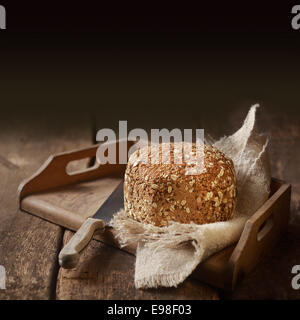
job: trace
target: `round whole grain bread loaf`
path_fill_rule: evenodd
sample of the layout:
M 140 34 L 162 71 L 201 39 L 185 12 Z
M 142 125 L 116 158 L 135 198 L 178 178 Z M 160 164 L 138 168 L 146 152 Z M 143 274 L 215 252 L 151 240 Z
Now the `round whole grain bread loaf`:
M 124 193 L 124 201 L 125 211 L 128 216 L 138 221 L 145 223 L 150 223 L 157 226 L 167 226 L 169 221 L 174 221 L 182 223 L 188 223 L 193 222 L 197 224 L 202 224 L 228 220 L 232 218 L 236 200 L 236 179 L 233 162 L 220 151 L 214 147 L 208 145 L 204 145 L 204 166 L 203 171 L 199 174 L 187 174 L 187 168 L 194 165 L 187 161 L 186 153 L 180 164 L 174 158 L 178 149 L 178 144 L 170 143 L 169 163 L 162 162 L 163 148 L 163 144 L 147 146 L 136 151 L 131 155 L 125 172 Z M 192 143 L 191 154 L 195 155 L 196 146 Z

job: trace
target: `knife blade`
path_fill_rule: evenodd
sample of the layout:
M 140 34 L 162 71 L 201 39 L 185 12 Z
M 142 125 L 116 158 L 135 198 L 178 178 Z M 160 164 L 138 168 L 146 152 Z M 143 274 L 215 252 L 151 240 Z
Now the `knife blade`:
M 120 210 L 120 209 L 124 208 L 124 197 L 123 190 L 124 182 L 122 181 L 114 190 L 111 194 L 95 213 L 93 217 L 95 219 L 99 219 L 103 220 L 106 225 L 108 225 L 113 216 L 113 214 Z
M 80 258 L 80 254 L 83 250 L 90 242 L 95 232 L 104 231 L 106 226 L 108 226 L 112 218 L 114 213 L 125 207 L 124 206 L 124 199 L 123 190 L 124 182 L 122 181 L 114 190 L 111 194 L 106 200 L 100 207 L 93 216 L 87 219 L 61 251 L 59 255 L 59 262 L 60 266 L 64 268 L 69 269 L 75 268 Z

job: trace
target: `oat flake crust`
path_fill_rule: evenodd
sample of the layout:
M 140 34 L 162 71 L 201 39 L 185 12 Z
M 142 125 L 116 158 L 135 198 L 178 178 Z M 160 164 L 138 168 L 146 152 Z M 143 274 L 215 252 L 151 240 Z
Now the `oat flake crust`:
M 232 218 L 236 201 L 236 179 L 233 162 L 220 151 L 214 147 L 206 145 L 204 147 L 204 169 L 202 173 L 197 175 L 185 175 L 188 165 L 184 160 L 182 164 L 174 164 L 174 153 L 178 144 L 170 143 L 170 150 L 171 159 L 170 164 L 161 164 L 161 158 L 159 164 L 151 164 L 151 153 L 161 157 L 163 144 L 157 145 L 157 147 L 145 147 L 131 155 L 125 172 L 124 193 L 124 201 L 125 211 L 128 216 L 138 221 L 145 223 L 150 223 L 156 226 L 166 226 L 170 220 L 176 221 L 182 223 L 188 223 L 193 222 L 197 224 L 202 224 L 228 220 Z M 148 164 L 140 162 L 148 156 Z M 192 144 L 192 153 L 195 152 L 195 144 Z

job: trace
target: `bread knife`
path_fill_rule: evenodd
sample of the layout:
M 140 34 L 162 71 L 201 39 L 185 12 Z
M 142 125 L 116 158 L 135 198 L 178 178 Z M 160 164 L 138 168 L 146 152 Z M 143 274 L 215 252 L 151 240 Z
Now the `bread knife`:
M 88 245 L 92 238 L 95 233 L 103 232 L 115 213 L 124 207 L 124 199 L 123 188 L 124 182 L 122 181 L 115 189 L 93 216 L 87 219 L 61 251 L 59 255 L 59 262 L 60 266 L 64 268 L 69 269 L 75 268 L 80 258 L 80 254 L 84 248 Z

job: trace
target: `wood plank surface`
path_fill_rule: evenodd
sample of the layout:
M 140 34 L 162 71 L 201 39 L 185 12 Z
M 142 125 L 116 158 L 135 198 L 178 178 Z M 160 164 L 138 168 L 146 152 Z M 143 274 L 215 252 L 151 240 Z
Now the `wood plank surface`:
M 217 290 L 205 285 L 198 281 L 189 279 L 177 288 L 149 290 L 136 290 L 134 286 L 134 269 L 135 257 L 132 255 L 110 246 L 108 246 L 94 240 L 82 254 L 77 267 L 71 270 L 60 268 L 57 283 L 57 298 L 60 299 L 166 299 L 218 299 Z M 69 211 L 73 206 L 75 213 L 87 217 L 92 215 L 103 201 L 103 196 L 107 196 L 111 192 L 118 182 L 118 179 L 105 178 L 103 180 L 80 184 L 73 190 L 71 186 L 61 190 L 61 197 L 65 197 L 63 203 Z M 43 194 L 33 197 L 54 206 L 57 202 L 57 191 L 50 194 Z M 63 243 L 65 245 L 74 233 L 66 230 Z M 82 189 L 86 187 L 89 191 L 87 195 L 83 200 Z M 90 204 L 89 208 L 85 209 L 88 202 Z M 94 184 L 94 190 L 90 190 Z M 77 193 L 81 190 L 81 194 Z
M 17 194 L 17 189 L 20 182 L 35 172 L 50 154 L 87 146 L 91 143 L 91 126 L 87 120 L 68 126 L 63 118 L 53 127 L 53 120 L 46 117 L 27 124 L 25 119 L 6 119 L 10 124 L 11 129 L 3 123 L 2 134 L 1 157 L 0 171 L 2 176 L 0 197 L 2 201 L 0 232 L 0 264 L 6 268 L 7 275 L 6 290 L 0 292 L 0 299 L 98 299 L 125 299 L 160 299 L 164 298 L 177 299 L 218 299 L 217 290 L 198 282 L 189 280 L 182 286 L 176 289 L 150 290 L 146 292 L 134 288 L 133 278 L 134 270 L 134 257 L 117 249 L 95 242 L 83 254 L 80 269 L 71 271 L 60 269 L 57 277 L 59 267 L 57 263 L 57 256 L 62 246 L 62 238 L 64 234 L 64 243 L 71 237 L 73 233 L 36 217 L 20 211 L 18 207 Z M 110 267 L 104 273 L 101 259 L 103 252 Z M 85 282 L 86 273 L 91 273 L 90 281 Z M 82 267 L 85 268 L 84 275 L 81 274 Z M 96 253 L 96 264 L 91 263 L 95 260 Z M 108 258 L 113 257 L 112 262 Z M 70 271 L 72 276 L 68 276 Z
M 270 138 L 269 154 L 271 165 L 272 176 L 282 179 L 292 184 L 292 194 L 290 219 L 287 231 L 273 250 L 266 255 L 258 266 L 239 284 L 234 292 L 230 293 L 221 293 L 221 298 L 232 299 L 300 299 L 299 291 L 293 289 L 291 283 L 293 275 L 291 272 L 293 266 L 300 263 L 300 173 L 299 163 L 300 161 L 300 118 L 299 113 L 292 113 L 284 112 L 284 110 L 276 111 L 271 107 L 265 107 L 259 110 L 258 125 L 261 132 L 269 134 Z M 247 112 L 246 107 L 232 114 L 229 118 L 230 126 L 235 127 L 241 122 Z
M 90 123 L 89 119 L 82 116 L 78 118 L 74 117 L 71 122 L 66 118 L 57 119 L 57 115 L 52 116 L 44 114 L 33 119 L 19 112 L 18 116 L 12 115 L 1 119 L 0 146 L 0 201 L 1 205 L 0 212 L 0 264 L 6 268 L 6 290 L 0 290 L 0 299 L 49 299 L 55 297 L 55 287 L 58 268 L 57 259 L 57 254 L 61 246 L 63 231 L 61 227 L 20 211 L 18 207 L 18 201 L 17 188 L 21 181 L 34 173 L 48 157 L 52 153 L 62 152 L 73 148 L 82 147 L 90 144 L 91 136 Z
M 70 270 L 60 269 L 57 284 L 57 299 L 126 299 L 130 300 L 139 299 L 170 299 L 174 300 L 179 299 L 218 299 L 218 295 L 215 289 L 195 280 L 188 279 L 181 285 L 176 288 L 164 288 L 145 290 L 137 290 L 134 286 L 134 271 L 135 257 L 125 252 L 101 243 L 97 241 L 93 240 L 81 256 L 78 266 L 74 269 Z M 68 241 L 72 235 L 71 231 L 66 231 L 64 238 L 64 244 Z
M 134 286 L 134 269 L 135 257 L 118 249 L 105 245 L 96 241 L 93 241 L 82 254 L 78 267 L 73 270 L 67 270 L 60 268 L 57 283 L 57 298 L 62 299 L 167 299 L 218 299 L 218 290 L 202 283 L 196 280 L 189 279 L 177 288 L 163 288 L 152 290 L 137 290 Z M 96 137 L 96 130 L 103 128 L 110 127 L 118 130 L 118 119 L 129 119 L 129 126 L 132 127 L 154 128 L 155 126 L 149 119 L 141 118 L 128 114 L 121 113 L 116 115 L 111 113 L 106 114 L 94 112 L 94 137 Z M 165 124 L 164 118 L 152 114 L 151 119 L 156 119 L 156 125 L 163 128 Z M 71 231 L 66 231 L 64 237 L 64 245 L 73 234 Z M 188 122 L 191 123 L 191 119 L 187 119 Z
M 19 182 L 32 174 L 50 154 L 89 145 L 93 137 L 88 121 L 78 124 L 80 130 L 73 125 L 69 126 L 64 120 L 54 128 L 48 118 L 27 125 L 24 119 L 11 119 L 3 123 L 1 132 L 0 165 L 0 198 L 2 205 L 0 211 L 0 264 L 6 267 L 7 275 L 7 289 L 0 292 L 0 299 L 48 299 L 52 298 L 63 299 L 218 299 L 217 290 L 190 278 L 177 288 L 169 288 L 154 290 L 135 290 L 133 281 L 135 257 L 129 254 L 96 241 L 92 242 L 82 255 L 78 268 L 71 270 L 58 270 L 57 255 L 63 243 L 66 243 L 73 233 L 69 231 L 64 232 L 60 227 L 19 211 L 16 192 Z M 287 232 L 273 251 L 269 253 L 255 269 L 237 288 L 233 293 L 222 292 L 221 297 L 227 299 L 299 299 L 299 294 L 290 285 L 292 277 L 291 271 L 292 265 L 299 264 L 300 254 L 299 248 L 300 234 L 300 187 L 299 180 L 300 174 L 298 166 L 300 158 L 300 118 L 293 115 L 264 109 L 260 114 L 259 128 L 270 135 L 270 157 L 273 176 L 283 179 L 292 184 L 291 218 Z M 224 118 L 224 125 L 214 128 L 213 119 L 202 117 L 201 126 L 206 124 L 212 136 L 217 137 L 225 130 L 228 135 L 238 128 L 247 112 L 247 107 L 239 109 Z
M 29 179 L 23 187 L 21 194 L 29 193 L 21 202 L 22 210 L 29 212 L 56 224 L 71 230 L 77 231 L 77 240 L 79 231 L 94 214 L 120 182 L 121 177 L 107 177 L 105 166 L 85 169 L 76 175 L 72 176 L 73 182 L 77 180 L 76 184 L 61 186 L 68 183 L 71 177 L 65 175 L 66 161 L 73 162 L 79 156 L 84 158 L 95 155 L 96 148 L 92 146 L 93 153 L 89 152 L 90 148 L 79 151 L 70 151 L 59 156 L 52 157 L 50 162 L 35 174 L 33 179 Z M 271 184 L 272 195 L 267 203 L 255 213 L 243 233 L 240 240 L 233 251 L 232 247 L 220 252 L 209 258 L 196 269 L 191 277 L 219 288 L 228 287 L 233 287 L 239 272 L 246 273 L 257 263 L 257 258 L 264 252 L 268 252 L 278 238 L 278 234 L 286 228 L 289 216 L 290 198 L 290 185 L 286 185 L 279 180 L 274 179 Z M 266 237 L 257 243 L 258 229 L 271 214 L 275 224 Z M 106 228 L 105 233 L 94 238 L 109 245 L 118 246 L 117 242 L 113 238 L 114 229 Z M 134 244 L 121 249 L 134 255 L 136 251 Z M 90 176 L 96 177 L 96 170 L 99 176 L 96 180 L 88 181 Z M 49 189 L 55 185 L 57 189 Z M 230 258 L 232 264 L 227 264 Z M 60 253 L 66 249 L 66 245 Z M 229 268 L 233 268 L 230 274 Z M 123 171 L 123 166 L 119 170 Z M 36 194 L 40 190 L 44 191 Z

